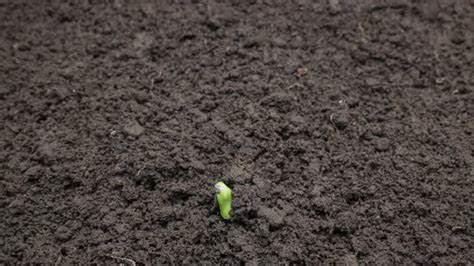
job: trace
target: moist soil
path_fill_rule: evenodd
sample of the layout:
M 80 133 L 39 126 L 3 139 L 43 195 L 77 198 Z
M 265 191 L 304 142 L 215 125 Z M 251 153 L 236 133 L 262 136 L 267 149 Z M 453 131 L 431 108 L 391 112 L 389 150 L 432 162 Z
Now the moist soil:
M 217 2 L 183 1 L 112 1 L 0 1 L 0 263 L 91 264 L 129 264 L 132 260 L 139 264 L 320 264 L 468 264 L 473 262 L 474 176 L 474 1 L 327 1 L 322 2 L 270 0 Z M 233 218 L 226 222 L 212 208 L 215 182 L 223 180 L 234 190 Z

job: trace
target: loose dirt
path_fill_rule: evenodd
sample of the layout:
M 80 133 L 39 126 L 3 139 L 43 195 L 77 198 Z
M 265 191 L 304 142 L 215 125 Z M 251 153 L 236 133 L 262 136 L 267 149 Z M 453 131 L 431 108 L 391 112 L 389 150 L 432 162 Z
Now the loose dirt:
M 343 1 L 271 0 L 214 2 L 186 1 L 114 1 L 95 1 L 0 1 L 0 263 L 14 264 L 30 262 L 52 264 L 102 264 L 135 263 L 220 264 L 334 263 L 350 265 L 365 264 L 467 264 L 474 261 L 473 221 L 474 217 L 474 1 Z M 234 189 L 234 217 L 228 223 L 211 211 L 214 183 L 222 179 Z

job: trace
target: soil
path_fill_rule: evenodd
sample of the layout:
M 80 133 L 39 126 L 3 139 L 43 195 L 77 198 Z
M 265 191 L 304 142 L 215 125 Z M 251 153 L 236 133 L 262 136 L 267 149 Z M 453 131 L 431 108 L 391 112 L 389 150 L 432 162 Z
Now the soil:
M 474 262 L 474 1 L 314 1 L 304 0 L 208 1 L 108 1 L 0 1 L 0 263 L 91 264 L 132 264 L 126 258 L 141 264 L 197 264 L 279 264 L 468 264 Z M 212 211 L 214 184 L 221 179 L 234 189 L 233 219 L 228 222 Z

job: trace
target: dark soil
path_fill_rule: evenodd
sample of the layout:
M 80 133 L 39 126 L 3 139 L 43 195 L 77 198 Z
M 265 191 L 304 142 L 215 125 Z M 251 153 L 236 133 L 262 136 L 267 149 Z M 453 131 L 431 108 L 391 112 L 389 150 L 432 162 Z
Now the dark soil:
M 140 263 L 249 263 L 263 265 L 282 263 L 393 264 L 467 264 L 474 261 L 474 1 L 373 1 L 332 1 L 327 2 L 270 0 L 203 4 L 198 1 L 163 1 L 159 2 L 105 1 L 0 1 L 0 263 L 16 264 L 30 262 L 52 264 L 128 263 L 109 256 L 128 258 Z M 213 184 L 222 178 L 234 189 L 234 218 L 227 222 L 209 210 L 213 203 Z

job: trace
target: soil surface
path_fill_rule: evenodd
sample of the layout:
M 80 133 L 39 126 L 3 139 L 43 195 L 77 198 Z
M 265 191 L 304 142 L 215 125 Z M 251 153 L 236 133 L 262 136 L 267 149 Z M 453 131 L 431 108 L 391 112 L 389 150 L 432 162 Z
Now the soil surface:
M 0 263 L 15 264 L 30 262 L 62 265 L 131 263 L 118 257 L 130 259 L 140 264 L 161 263 L 260 264 L 295 263 L 380 264 L 468 264 L 474 261 L 474 1 L 370 1 L 348 1 L 270 0 L 215 2 L 185 1 L 93 1 L 12 1 L 0 1 Z M 231 221 L 224 221 L 212 210 L 215 183 L 222 179 L 234 189 L 234 213 Z

